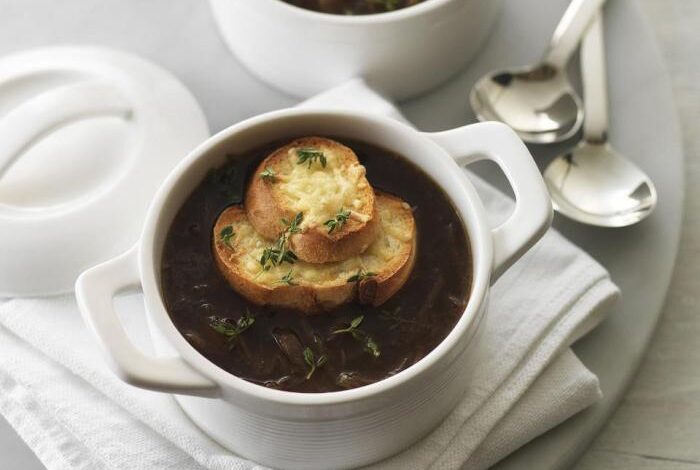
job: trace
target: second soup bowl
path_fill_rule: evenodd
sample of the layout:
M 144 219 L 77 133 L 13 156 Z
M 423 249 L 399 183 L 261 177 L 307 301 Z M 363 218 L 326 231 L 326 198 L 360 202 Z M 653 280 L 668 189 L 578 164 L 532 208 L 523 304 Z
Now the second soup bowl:
M 321 13 L 300 8 L 278 0 L 210 0 L 214 18 L 226 43 L 244 65 L 260 78 L 278 88 L 296 96 L 309 97 L 355 77 L 363 77 L 375 88 L 398 100 L 416 95 L 435 87 L 460 71 L 478 52 L 497 19 L 502 0 L 427 0 L 414 6 L 394 11 L 368 15 L 349 16 Z

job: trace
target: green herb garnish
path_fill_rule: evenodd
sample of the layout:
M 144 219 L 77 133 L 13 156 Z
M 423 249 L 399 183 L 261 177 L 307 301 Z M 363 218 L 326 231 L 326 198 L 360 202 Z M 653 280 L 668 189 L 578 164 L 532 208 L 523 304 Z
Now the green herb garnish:
M 278 281 L 276 282 L 292 286 L 296 285 L 296 282 L 294 282 L 293 277 L 293 272 L 291 269 L 289 272 Z
M 251 327 L 255 323 L 255 319 L 248 311 L 246 314 L 241 317 L 234 323 L 230 319 L 217 317 L 215 316 L 210 317 L 210 322 L 209 326 L 217 332 L 227 337 L 229 343 L 234 343 L 242 333 Z
M 275 245 L 264 249 L 260 261 L 260 263 L 264 271 L 268 271 L 273 267 L 285 263 L 294 264 L 298 258 L 292 251 L 286 248 L 286 244 L 280 237 Z
M 369 336 L 365 336 L 365 339 L 364 350 L 369 353 L 376 358 L 380 356 L 380 350 L 378 344 Z
M 316 369 L 322 367 L 327 361 L 327 355 L 322 355 L 316 359 L 314 354 L 312 350 L 308 347 L 306 347 L 303 352 L 304 360 L 309 367 L 309 370 L 306 376 L 306 380 L 309 380 L 312 376 Z
M 348 327 L 336 330 L 331 333 L 332 335 L 341 334 L 349 334 L 357 341 L 363 344 L 363 349 L 368 353 L 375 357 L 380 357 L 380 349 L 377 343 L 363 330 L 359 329 L 364 317 L 362 314 L 351 321 Z
M 274 171 L 272 168 L 266 167 L 259 175 L 262 180 L 268 182 L 272 183 L 276 180 L 276 176 Z
M 335 216 L 335 218 L 325 221 L 323 225 L 327 227 L 329 234 L 336 230 L 340 231 L 347 221 L 350 215 L 350 211 L 346 211 L 341 208 L 339 212 Z
M 281 221 L 286 227 L 284 232 L 290 234 L 297 233 L 301 230 L 299 226 L 303 220 L 303 212 L 298 212 L 291 221 L 285 219 L 281 219 Z
M 300 232 L 299 226 L 303 219 L 303 213 L 299 211 L 291 221 L 282 220 L 282 223 L 286 226 L 284 230 L 273 246 L 264 249 L 260 261 L 263 270 L 267 271 L 276 266 L 286 262 L 290 264 L 294 264 L 298 258 L 292 251 L 288 249 L 288 238 L 290 234 Z
M 360 268 L 356 274 L 351 276 L 347 279 L 347 283 L 358 282 L 367 278 L 376 276 L 376 273 L 372 272 L 365 272 L 361 269 Z
M 361 315 L 352 320 L 349 326 L 345 328 L 336 330 L 332 332 L 332 334 L 351 333 L 351 334 L 356 332 L 358 327 L 362 322 L 365 316 Z
M 233 227 L 232 225 L 228 225 L 224 227 L 220 230 L 219 236 L 220 240 L 229 247 L 232 248 L 231 241 L 231 240 L 235 233 L 234 232 Z
M 317 149 L 313 148 L 302 148 L 296 150 L 297 158 L 297 164 L 301 164 L 308 163 L 308 168 L 310 168 L 313 163 L 319 160 L 323 168 L 325 168 L 327 164 L 327 160 L 323 152 Z

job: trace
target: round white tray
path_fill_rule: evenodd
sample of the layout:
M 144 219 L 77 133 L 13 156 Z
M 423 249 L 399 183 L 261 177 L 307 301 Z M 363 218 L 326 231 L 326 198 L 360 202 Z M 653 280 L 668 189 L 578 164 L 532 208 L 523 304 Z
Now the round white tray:
M 611 140 L 617 149 L 634 159 L 654 179 L 659 191 L 659 205 L 653 216 L 640 225 L 626 229 L 596 229 L 577 225 L 557 216 L 556 227 L 605 265 L 622 289 L 623 298 L 606 321 L 574 347 L 584 363 L 600 377 L 605 400 L 529 444 L 500 464 L 498 468 L 563 468 L 576 459 L 610 416 L 637 368 L 661 311 L 674 263 L 682 217 L 683 181 L 683 158 L 670 85 L 652 35 L 633 0 L 613 0 L 606 13 L 611 109 Z M 64 0 L 57 8 L 55 0 L 35 0 L 21 7 L 22 14 L 10 14 L 11 22 L 0 20 L 0 56 L 19 49 L 62 42 L 103 44 L 141 54 L 174 72 L 192 91 L 200 103 L 214 131 L 261 112 L 295 104 L 295 100 L 258 81 L 239 64 L 220 41 L 206 3 L 199 0 L 132 2 L 105 0 L 88 9 L 84 0 Z M 412 121 L 425 130 L 446 129 L 474 121 L 466 99 L 472 83 L 483 73 L 498 66 L 524 64 L 537 61 L 569 0 L 507 0 L 504 15 L 482 53 L 467 71 L 443 87 L 401 107 Z M 531 148 L 544 166 L 558 149 Z M 4 16 L 12 1 L 0 0 L 0 10 Z M 0 434 L 0 441 L 12 440 L 11 434 Z

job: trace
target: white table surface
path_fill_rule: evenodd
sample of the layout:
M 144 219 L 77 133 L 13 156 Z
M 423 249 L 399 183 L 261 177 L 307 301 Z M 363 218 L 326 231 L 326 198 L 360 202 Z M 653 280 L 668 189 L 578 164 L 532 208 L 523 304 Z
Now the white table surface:
M 700 347 L 700 316 L 696 315 L 700 301 L 700 293 L 697 287 L 700 271 L 698 264 L 700 252 L 700 188 L 695 187 L 700 180 L 700 138 L 697 134 L 700 112 L 700 61 L 700 33 L 700 0 L 638 0 L 647 13 L 656 32 L 673 78 L 674 89 L 685 136 L 684 142 L 687 156 L 686 216 L 678 262 L 663 317 L 646 359 L 632 387 L 608 425 L 579 463 L 577 469 L 622 468 L 700 469 Z M 40 464 L 7 424 L 0 420 L 0 467 L 26 469 L 42 468 Z M 3 3 L 17 0 L 0 0 L 0 29 L 3 22 Z M 126 34 L 128 24 L 120 26 Z M 96 2 L 91 8 L 100 8 Z

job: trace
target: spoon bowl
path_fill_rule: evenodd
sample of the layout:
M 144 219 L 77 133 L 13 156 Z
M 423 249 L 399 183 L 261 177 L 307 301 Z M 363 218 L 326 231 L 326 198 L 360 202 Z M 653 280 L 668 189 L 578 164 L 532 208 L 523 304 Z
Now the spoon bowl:
M 553 160 L 546 169 L 543 175 L 556 210 L 574 220 L 592 225 L 607 227 L 621 227 L 634 224 L 646 218 L 656 207 L 657 195 L 653 182 L 637 165 L 613 149 L 608 142 L 609 124 L 604 42 L 602 18 L 598 15 L 583 40 L 581 55 L 586 120 L 583 125 L 583 140 L 576 147 Z
M 555 210 L 576 221 L 604 227 L 621 227 L 634 224 L 642 220 L 654 210 L 657 202 L 657 193 L 654 185 L 648 176 L 632 162 L 621 155 L 606 143 L 596 143 L 582 142 L 577 147 L 553 160 L 543 173 Z
M 555 30 L 544 58 L 536 65 L 524 68 L 514 68 L 493 72 L 482 77 L 472 88 L 469 98 L 471 106 L 480 121 L 501 121 L 512 127 L 525 142 L 537 144 L 549 144 L 564 141 L 576 134 L 583 124 L 584 113 L 581 99 L 571 86 L 566 70 L 566 66 L 591 22 L 606 0 L 572 0 Z
M 470 104 L 480 121 L 501 121 L 513 128 L 527 143 L 546 144 L 563 141 L 573 136 L 580 128 L 583 122 L 583 111 L 580 97 L 572 88 L 565 72 L 547 64 L 542 64 L 534 67 L 512 70 L 499 71 L 483 76 L 472 89 L 470 95 Z

